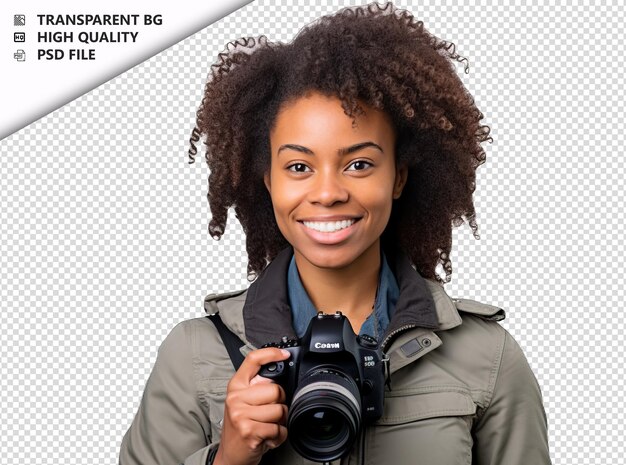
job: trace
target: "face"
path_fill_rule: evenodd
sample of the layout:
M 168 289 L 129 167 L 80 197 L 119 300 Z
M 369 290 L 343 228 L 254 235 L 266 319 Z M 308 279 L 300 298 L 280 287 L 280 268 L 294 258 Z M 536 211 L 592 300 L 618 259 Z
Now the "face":
M 395 167 L 395 131 L 387 114 L 361 103 L 365 113 L 357 116 L 355 128 L 351 118 L 345 115 L 339 99 L 316 93 L 311 93 L 286 104 L 280 110 L 270 133 L 271 167 L 264 179 L 272 200 L 275 215 L 280 231 L 293 248 L 299 265 L 302 259 L 320 268 L 341 268 L 352 264 L 362 256 L 379 254 L 380 237 L 389 220 L 393 199 L 398 198 L 406 181 L 407 169 Z

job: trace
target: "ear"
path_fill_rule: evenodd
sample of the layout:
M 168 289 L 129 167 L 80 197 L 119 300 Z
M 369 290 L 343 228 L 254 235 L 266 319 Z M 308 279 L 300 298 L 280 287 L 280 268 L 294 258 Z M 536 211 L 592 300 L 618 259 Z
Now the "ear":
M 396 175 L 394 184 L 393 195 L 393 199 L 398 199 L 401 195 L 403 189 L 407 181 L 408 177 L 408 168 L 405 164 L 401 164 L 396 170 Z
M 264 174 L 263 179 L 264 177 L 264 183 L 269 193 L 271 194 L 271 183 L 270 172 L 268 169 Z

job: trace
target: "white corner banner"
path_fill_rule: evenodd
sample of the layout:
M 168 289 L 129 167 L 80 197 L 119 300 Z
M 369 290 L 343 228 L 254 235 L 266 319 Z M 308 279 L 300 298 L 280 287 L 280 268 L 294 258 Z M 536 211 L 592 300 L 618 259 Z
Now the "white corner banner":
M 0 140 L 45 115 L 241 7 L 252 0 L 227 0 L 204 2 L 181 0 L 174 2 L 131 2 L 120 0 L 94 3 L 65 0 L 50 2 L 42 0 L 25 2 L 0 2 L 1 46 L 0 58 L 1 79 L 0 94 Z

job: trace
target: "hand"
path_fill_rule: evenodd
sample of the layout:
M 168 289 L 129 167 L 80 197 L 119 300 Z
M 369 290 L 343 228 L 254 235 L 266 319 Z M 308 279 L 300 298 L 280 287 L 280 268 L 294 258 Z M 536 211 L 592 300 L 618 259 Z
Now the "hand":
M 281 386 L 268 379 L 258 375 L 261 366 L 271 362 L 286 360 L 290 356 L 289 352 L 276 348 L 265 348 L 250 352 L 228 384 L 225 403 L 223 426 L 220 443 L 214 464 L 219 465 L 257 465 L 266 451 L 277 447 L 287 439 L 286 419 L 288 410 L 285 404 L 285 393 Z

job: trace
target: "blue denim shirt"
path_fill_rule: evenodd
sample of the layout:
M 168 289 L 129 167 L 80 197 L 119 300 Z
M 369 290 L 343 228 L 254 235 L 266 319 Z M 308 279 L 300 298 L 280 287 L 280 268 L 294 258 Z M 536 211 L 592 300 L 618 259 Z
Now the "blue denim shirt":
M 367 334 L 380 341 L 389 323 L 394 311 L 399 294 L 398 284 L 387 262 L 384 253 L 381 253 L 381 269 L 379 275 L 379 285 L 373 312 L 367 318 L 360 328 L 359 335 Z M 298 337 L 302 337 L 305 333 L 310 320 L 318 313 L 310 299 L 300 279 L 294 255 L 292 257 L 289 265 L 287 279 L 288 291 L 294 329 Z

